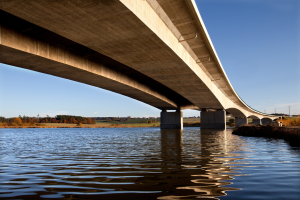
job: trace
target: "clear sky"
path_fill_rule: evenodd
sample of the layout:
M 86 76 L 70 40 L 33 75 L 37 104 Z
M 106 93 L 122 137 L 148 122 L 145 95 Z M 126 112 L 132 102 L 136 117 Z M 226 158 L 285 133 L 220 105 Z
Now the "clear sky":
M 288 113 L 288 108 L 290 104 L 292 114 L 300 114 L 300 0 L 195 0 L 201 15 L 220 60 L 231 83 L 238 94 L 250 107 L 263 112 L 274 113 L 275 109 L 277 113 Z M 43 116 L 54 116 L 58 114 L 79 115 L 88 117 L 99 116 L 129 116 L 136 117 L 159 116 L 160 110 L 138 101 L 109 91 L 61 78 L 11 66 L 0 64 L 0 116 L 11 117 L 21 115 L 34 116 L 38 115 Z M 184 117 L 201 115 L 198 111 L 184 110 Z

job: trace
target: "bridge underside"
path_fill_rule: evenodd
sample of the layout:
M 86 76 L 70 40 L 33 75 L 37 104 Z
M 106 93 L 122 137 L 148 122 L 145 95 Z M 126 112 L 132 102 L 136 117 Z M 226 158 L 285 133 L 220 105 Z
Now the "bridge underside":
M 133 70 L 148 77 L 177 94 L 181 99 L 168 97 L 173 101 L 173 105 L 152 105 L 160 108 L 177 109 L 182 107 L 191 106 L 195 108 L 210 108 L 223 109 L 222 105 L 212 92 L 206 83 L 200 78 L 201 72 L 199 65 L 195 63 L 196 69 L 191 69 L 181 55 L 179 55 L 171 45 L 175 45 L 182 48 L 182 46 L 160 17 L 147 1 L 126 0 L 124 1 L 115 0 L 103 1 L 83 0 L 71 1 L 53 1 L 41 0 L 37 1 L 25 0 L 4 0 L 0 2 L 0 9 L 23 19 L 31 23 L 48 30 L 69 40 L 86 47 L 91 50 L 106 56 L 129 67 Z M 167 41 L 158 34 L 164 35 L 175 41 Z M 181 54 L 190 57 L 188 52 L 183 48 Z M 135 94 L 133 98 L 140 100 Z M 29 29 L 29 26 L 22 31 Z M 152 25 L 157 26 L 152 29 Z M 152 83 L 147 83 L 148 87 Z M 114 91 L 114 89 L 108 89 Z
M 145 75 L 129 67 L 110 58 L 74 42 L 42 28 L 11 15 L 0 10 L 0 62 L 3 63 L 65 78 L 109 90 L 138 100 L 160 109 L 198 108 L 189 101 L 169 88 Z
M 83 0 L 72 1 L 24 0 L 1 0 L 0 5 L 0 62 L 80 82 L 115 92 L 143 102 L 162 110 L 162 128 L 182 128 L 182 116 L 180 110 L 186 109 L 207 110 L 203 115 L 204 128 L 221 128 L 226 127 L 226 110 L 238 118 L 239 124 L 243 124 L 250 114 L 262 120 L 263 116 L 254 112 L 242 102 L 231 86 L 222 67 L 218 65 L 218 60 L 205 29 L 200 28 L 199 20 L 192 7 L 190 1 L 164 1 L 148 0 L 144 1 L 128 0 L 109 0 L 105 1 Z M 185 41 L 195 33 L 199 33 L 197 39 Z M 176 113 L 169 113 L 165 110 L 176 110 Z M 213 113 L 207 109 L 213 109 L 218 110 Z

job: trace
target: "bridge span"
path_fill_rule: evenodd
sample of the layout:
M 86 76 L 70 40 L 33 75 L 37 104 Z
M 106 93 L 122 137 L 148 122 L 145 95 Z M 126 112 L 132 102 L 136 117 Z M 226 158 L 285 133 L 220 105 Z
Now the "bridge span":
M 236 126 L 249 123 L 247 118 L 252 118 L 255 124 L 269 123 L 278 117 L 259 112 L 248 106 L 236 93 L 229 81 L 211 41 L 194 0 L 101 0 L 97 1 L 89 0 L 50 1 L 46 0 L 33 1 L 29 0 L 1 0 L 0 5 L 0 62 L 11 65 L 61 77 L 91 85 L 122 94 L 155 107 L 161 110 L 161 128 L 177 128 L 182 129 L 182 109 L 195 109 L 201 111 L 201 128 L 226 128 L 226 112 L 236 117 Z M 168 112 L 168 110 L 175 110 L 175 112 Z

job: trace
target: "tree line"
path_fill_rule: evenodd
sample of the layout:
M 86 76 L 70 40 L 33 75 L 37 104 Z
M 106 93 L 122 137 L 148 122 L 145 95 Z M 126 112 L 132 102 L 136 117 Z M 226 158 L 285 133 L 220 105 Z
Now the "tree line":
M 19 115 L 19 117 L 10 118 L 0 117 L 0 121 L 1 125 L 5 126 L 6 125 L 11 126 L 20 125 L 18 126 L 25 125 L 30 125 L 38 123 L 74 123 L 79 124 L 77 123 L 86 124 L 95 124 L 95 122 L 93 119 L 80 116 L 64 115 L 57 115 L 53 118 L 47 115 L 47 117 L 38 117 L 29 117 L 24 115 L 23 117 Z
M 116 117 L 118 118 L 113 117 L 109 117 L 107 118 L 107 122 L 111 122 L 116 121 L 124 122 L 129 120 L 132 118 L 129 116 L 126 118 L 122 118 Z

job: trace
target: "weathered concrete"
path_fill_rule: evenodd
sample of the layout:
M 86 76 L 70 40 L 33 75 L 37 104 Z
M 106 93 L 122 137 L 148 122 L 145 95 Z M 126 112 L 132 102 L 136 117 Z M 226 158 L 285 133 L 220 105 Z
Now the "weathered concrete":
M 226 129 L 226 111 L 222 110 L 212 111 L 202 110 L 201 112 L 201 116 L 200 123 L 201 129 Z
M 248 120 L 245 116 L 244 118 L 236 117 L 235 120 L 235 127 L 238 127 L 243 125 L 248 124 Z
M 161 113 L 160 120 L 161 118 L 161 126 L 160 124 L 161 129 L 183 129 L 183 116 L 182 111 L 170 112 L 165 111 L 167 110 L 163 110 Z
M 261 125 L 262 123 L 261 124 L 261 119 L 253 119 L 252 122 L 252 124 L 257 125 Z

